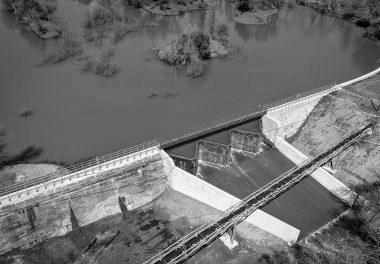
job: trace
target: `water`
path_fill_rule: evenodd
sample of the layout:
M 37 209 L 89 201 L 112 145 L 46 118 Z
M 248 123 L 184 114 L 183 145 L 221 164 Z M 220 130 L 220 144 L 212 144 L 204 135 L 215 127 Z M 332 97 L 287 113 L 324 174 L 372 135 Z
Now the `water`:
M 339 215 L 346 207 L 342 202 L 312 178 L 309 177 L 304 180 L 262 208 L 262 210 L 279 219 L 300 230 L 299 239 L 314 231 Z M 205 165 L 201 165 L 200 175 L 202 179 L 215 186 L 233 195 L 238 198 L 243 199 L 255 191 L 291 168 L 295 165 L 275 149 L 269 149 L 265 148 L 264 152 L 259 153 L 253 157 L 238 153 L 233 154 L 234 164 L 223 168 Z
M 198 12 L 176 17 L 162 18 L 129 8 L 124 9 L 125 14 L 148 22 L 155 21 L 160 26 L 132 33 L 116 47 L 116 57 L 123 71 L 114 78 L 108 79 L 89 74 L 80 73 L 80 61 L 73 60 L 53 66 L 37 67 L 48 43 L 21 29 L 20 25 L 4 13 L 0 13 L 0 76 L 1 82 L 0 105 L 0 118 L 11 130 L 7 151 L 13 153 L 31 145 L 45 148 L 40 159 L 71 161 L 116 150 L 155 138 L 176 134 L 198 124 L 210 121 L 216 118 L 317 87 L 333 81 L 339 82 L 350 79 L 374 69 L 380 50 L 375 44 L 361 37 L 363 31 L 352 24 L 328 16 L 320 15 L 305 7 L 284 8 L 278 17 L 266 25 L 250 26 L 235 24 L 232 19 L 232 10 L 229 2 L 219 1 L 216 13 L 217 21 L 229 24 L 232 40 L 242 51 L 240 55 L 228 61 L 215 60 L 211 61 L 206 75 L 197 79 L 186 77 L 182 69 L 175 70 L 157 59 L 151 51 L 153 47 L 163 44 L 174 33 L 182 32 L 186 27 L 197 26 L 201 29 L 207 28 L 209 22 L 207 12 Z M 86 1 L 58 0 L 58 11 L 60 16 L 67 19 L 70 30 L 83 39 L 83 23 Z M 19 109 L 24 106 L 34 109 L 32 117 L 24 118 L 19 116 Z M 158 91 L 159 97 L 149 98 L 150 88 Z M 168 92 L 176 96 L 167 96 Z

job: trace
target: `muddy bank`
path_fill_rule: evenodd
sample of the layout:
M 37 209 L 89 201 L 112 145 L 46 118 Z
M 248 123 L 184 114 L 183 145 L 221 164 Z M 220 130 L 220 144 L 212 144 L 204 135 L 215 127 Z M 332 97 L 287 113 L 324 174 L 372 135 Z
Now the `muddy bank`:
M 279 13 L 279 9 L 282 5 L 283 1 L 281 0 L 234 0 L 233 3 L 235 7 L 235 14 L 233 18 L 235 22 L 243 24 L 248 24 L 259 25 L 268 23 L 273 16 Z
M 128 3 L 136 8 L 140 8 L 145 10 L 154 14 L 165 16 L 170 16 L 183 14 L 189 12 L 208 9 L 209 5 L 207 0 L 166 0 L 162 1 L 144 0 L 127 0 Z
M 339 17 L 346 20 L 350 21 L 356 24 L 357 26 L 365 28 L 365 33 L 364 35 L 370 39 L 377 41 L 380 41 L 380 2 L 375 0 L 365 0 L 361 1 L 349 0 L 345 1 L 331 0 L 296 0 L 296 4 L 309 7 L 320 13 Z

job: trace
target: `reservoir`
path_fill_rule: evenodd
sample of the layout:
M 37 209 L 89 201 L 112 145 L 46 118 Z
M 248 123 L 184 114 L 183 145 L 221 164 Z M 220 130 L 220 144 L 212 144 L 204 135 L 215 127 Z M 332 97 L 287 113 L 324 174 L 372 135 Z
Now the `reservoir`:
M 81 62 L 75 59 L 51 66 L 37 67 L 50 43 L 25 30 L 9 15 L 1 11 L 0 18 L 0 121 L 9 128 L 8 153 L 15 153 L 31 145 L 43 148 L 42 154 L 38 159 L 71 162 L 84 158 L 114 151 L 153 139 L 178 134 L 194 126 L 231 114 L 326 84 L 348 80 L 373 70 L 380 55 L 380 48 L 370 41 L 362 37 L 363 31 L 352 23 L 319 14 L 306 7 L 282 7 L 280 14 L 264 25 L 245 25 L 234 23 L 233 10 L 230 1 L 217 1 L 215 12 L 216 20 L 229 26 L 231 42 L 239 48 L 238 54 L 230 59 L 217 59 L 209 61 L 206 74 L 198 78 L 191 78 L 185 75 L 185 69 L 171 67 L 158 59 L 151 49 L 164 44 L 173 36 L 193 27 L 206 31 L 209 23 L 210 11 L 189 13 L 174 17 L 161 17 L 127 6 L 120 6 L 125 16 L 156 26 L 142 29 L 131 33 L 115 47 L 115 57 L 123 71 L 111 79 L 80 72 Z M 68 0 L 58 0 L 58 16 L 67 21 L 68 28 L 75 34 L 86 48 L 83 23 L 87 6 L 90 1 Z M 20 116 L 20 109 L 24 107 L 32 109 L 34 114 L 26 118 Z M 157 96 L 151 97 L 151 91 L 157 91 Z

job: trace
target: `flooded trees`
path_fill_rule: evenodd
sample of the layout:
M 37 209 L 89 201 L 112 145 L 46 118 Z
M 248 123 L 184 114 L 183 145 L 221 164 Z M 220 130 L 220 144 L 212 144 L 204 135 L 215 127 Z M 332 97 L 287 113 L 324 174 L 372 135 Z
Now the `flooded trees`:
M 60 29 L 56 24 L 54 19 L 57 8 L 57 4 L 55 0 L 2 0 L 6 11 L 10 13 L 13 17 L 14 16 L 25 25 L 27 30 L 34 32 L 42 38 L 53 38 L 58 37 L 60 33 Z

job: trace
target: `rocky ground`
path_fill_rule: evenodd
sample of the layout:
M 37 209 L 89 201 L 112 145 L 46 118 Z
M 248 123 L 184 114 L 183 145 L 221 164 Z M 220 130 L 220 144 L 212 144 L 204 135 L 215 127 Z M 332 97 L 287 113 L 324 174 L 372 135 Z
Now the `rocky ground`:
M 157 253 L 182 236 L 198 226 L 216 217 L 220 212 L 187 196 L 174 191 L 169 188 L 160 196 L 152 202 L 134 211 L 107 217 L 95 223 L 80 228 L 61 237 L 57 237 L 41 243 L 29 249 L 18 249 L 0 257 L 0 263 L 34 263 L 38 264 L 49 263 L 117 263 L 140 263 Z M 238 226 L 237 239 L 239 246 L 232 251 L 228 250 L 220 240 L 216 240 L 209 246 L 200 251 L 194 258 L 190 259 L 188 263 L 209 263 L 212 259 L 212 263 L 242 263 L 256 259 L 262 254 L 270 251 L 274 248 L 284 248 L 284 243 L 276 237 L 249 224 L 242 223 Z

